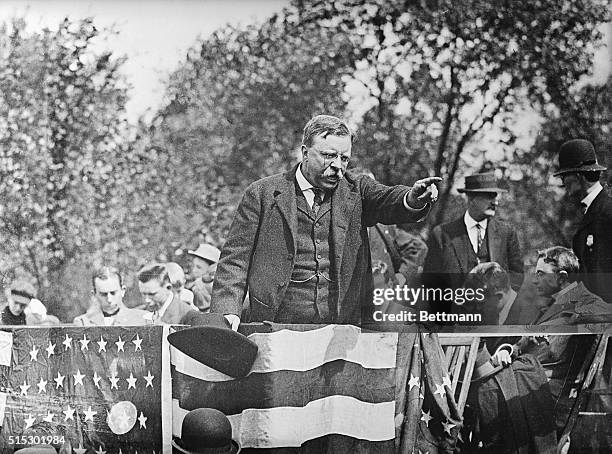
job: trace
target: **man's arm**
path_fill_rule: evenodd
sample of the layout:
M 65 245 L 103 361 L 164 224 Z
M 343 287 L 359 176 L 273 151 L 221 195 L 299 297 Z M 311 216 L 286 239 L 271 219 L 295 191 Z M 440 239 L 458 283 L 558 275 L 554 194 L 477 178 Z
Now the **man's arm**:
M 226 241 L 221 254 L 214 280 L 211 302 L 211 312 L 227 315 L 230 314 L 234 317 L 226 317 L 233 328 L 238 325 L 243 303 L 247 290 L 247 281 L 251 258 L 257 241 L 261 211 L 260 190 L 258 184 L 253 184 L 247 188 L 237 209 Z

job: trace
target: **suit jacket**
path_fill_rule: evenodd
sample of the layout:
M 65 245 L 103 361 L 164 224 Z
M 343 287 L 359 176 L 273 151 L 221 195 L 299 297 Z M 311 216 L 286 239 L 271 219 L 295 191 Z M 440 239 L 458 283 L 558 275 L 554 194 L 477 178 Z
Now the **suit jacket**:
M 262 179 L 251 184 L 246 190 L 238 207 L 215 274 L 210 312 L 240 315 L 247 289 L 249 293 L 250 321 L 274 320 L 290 280 L 295 263 L 297 222 L 297 201 L 295 176 L 296 166 L 291 171 Z M 338 295 L 337 313 L 332 316 L 334 323 L 360 323 L 362 307 L 371 305 L 373 288 L 371 264 L 367 227 L 377 223 L 392 224 L 414 222 L 421 219 L 428 211 L 407 209 L 403 204 L 404 195 L 411 189 L 406 186 L 385 186 L 365 176 L 355 177 L 348 176 L 339 182 L 331 197 L 331 222 L 330 255 L 332 266 L 332 277 Z
M 466 275 L 471 270 L 470 257 L 474 255 L 473 248 L 462 216 L 456 220 L 434 227 L 428 243 L 428 254 L 424 266 L 425 280 L 428 285 L 432 284 L 433 275 L 435 278 L 434 287 L 444 286 L 452 288 L 462 287 Z M 523 274 L 523 264 L 517 234 L 512 226 L 491 217 L 487 225 L 487 232 L 490 260 L 497 263 L 506 270 L 512 273 Z
M 612 277 L 612 199 L 603 189 L 593 201 L 573 238 L 573 249 L 579 259 L 582 278 L 588 289 L 602 297 L 607 303 L 612 303 L 612 286 L 610 282 Z
M 134 308 L 122 307 L 113 317 L 113 321 L 112 325 L 117 326 L 127 326 L 132 325 L 137 326 L 151 323 L 144 317 L 149 313 L 144 310 Z M 105 326 L 104 316 L 100 308 L 96 305 L 93 305 L 86 313 L 74 318 L 73 323 L 78 326 Z

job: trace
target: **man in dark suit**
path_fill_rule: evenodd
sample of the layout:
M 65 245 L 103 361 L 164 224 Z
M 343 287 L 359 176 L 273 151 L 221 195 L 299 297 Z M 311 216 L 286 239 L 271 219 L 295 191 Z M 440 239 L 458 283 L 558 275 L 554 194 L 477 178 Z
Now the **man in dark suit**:
M 352 135 L 346 124 L 336 117 L 320 115 L 310 120 L 304 129 L 301 148 L 302 162 L 290 171 L 256 181 L 247 188 L 239 205 L 220 259 L 214 281 L 210 312 L 223 313 L 233 328 L 237 330 L 245 294 L 249 292 L 249 321 L 268 320 L 283 323 L 360 323 L 363 313 L 371 309 L 373 294 L 372 272 L 367 227 L 378 223 L 391 224 L 414 222 L 423 218 L 428 212 L 428 205 L 438 197 L 435 185 L 441 178 L 433 177 L 417 181 L 413 187 L 382 185 L 365 176 L 353 178 L 345 174 L 351 155 Z
M 519 243 L 515 229 L 510 225 L 495 219 L 498 194 L 507 191 L 498 187 L 494 172 L 465 176 L 465 187 L 457 190 L 467 195 L 467 209 L 463 216 L 453 221 L 434 227 L 428 242 L 428 253 L 424 266 L 424 282 L 426 286 L 434 288 L 460 288 L 463 284 L 467 273 L 479 263 L 496 262 L 506 271 L 522 275 L 523 266 Z M 447 311 L 451 309 L 448 301 L 447 304 L 437 305 L 438 309 Z
M 561 177 L 567 194 L 576 202 L 582 205 L 584 216 L 573 238 L 573 249 L 579 260 L 583 280 L 587 288 L 601 297 L 608 303 L 612 303 L 612 287 L 611 283 L 612 273 L 612 199 L 606 192 L 599 181 L 602 171 L 607 168 L 598 164 L 593 145 L 588 140 L 576 139 L 564 143 L 561 147 L 559 155 L 559 171 L 553 175 Z

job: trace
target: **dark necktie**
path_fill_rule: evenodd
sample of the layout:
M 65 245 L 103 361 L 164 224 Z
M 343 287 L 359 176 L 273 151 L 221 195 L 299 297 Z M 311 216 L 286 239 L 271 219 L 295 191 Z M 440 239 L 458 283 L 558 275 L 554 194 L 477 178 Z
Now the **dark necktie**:
M 586 214 L 588 207 L 586 203 L 582 202 L 580 204 L 582 213 L 583 215 Z
M 482 249 L 484 237 L 484 229 L 482 225 L 478 223 L 476 224 L 477 234 L 477 248 L 476 253 L 479 258 Z
M 314 199 L 312 209 L 315 216 L 318 212 L 320 208 L 323 203 L 324 197 L 324 191 L 321 189 L 317 188 L 313 188 L 314 195 Z

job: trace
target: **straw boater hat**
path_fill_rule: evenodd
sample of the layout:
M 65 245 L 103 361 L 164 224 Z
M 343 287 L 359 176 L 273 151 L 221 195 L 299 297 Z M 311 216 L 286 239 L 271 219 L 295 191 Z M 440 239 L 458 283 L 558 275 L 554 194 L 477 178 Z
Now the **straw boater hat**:
M 210 244 L 205 243 L 201 243 L 196 250 L 189 250 L 188 254 L 207 260 L 213 263 L 218 263 L 220 256 L 220 250 L 214 246 Z
M 508 191 L 499 187 L 494 172 L 488 172 L 486 173 L 479 173 L 465 177 L 465 187 L 457 189 L 459 193 L 492 193 L 490 192 L 502 193 Z
M 602 171 L 607 169 L 598 163 L 594 147 L 590 141 L 582 139 L 575 139 L 565 142 L 561 147 L 559 153 L 559 170 L 553 176 L 557 176 L 569 173 L 592 171 Z

